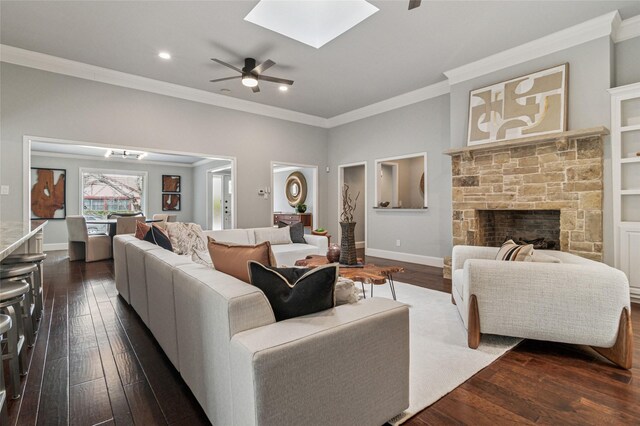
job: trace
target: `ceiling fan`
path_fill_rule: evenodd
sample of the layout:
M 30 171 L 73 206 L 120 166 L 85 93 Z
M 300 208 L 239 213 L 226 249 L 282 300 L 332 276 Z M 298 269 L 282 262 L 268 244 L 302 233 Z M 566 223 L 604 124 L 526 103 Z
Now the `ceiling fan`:
M 256 64 L 256 60 L 252 58 L 245 58 L 244 63 L 244 67 L 240 69 L 232 65 L 218 59 L 212 58 L 211 60 L 227 67 L 241 74 L 242 75 L 211 80 L 209 82 L 217 82 L 241 78 L 242 80 L 242 84 L 247 87 L 251 88 L 254 93 L 260 92 L 260 89 L 258 85 L 259 80 L 287 85 L 293 85 L 294 81 L 285 79 L 267 76 L 262 73 L 271 67 L 276 63 L 269 59 L 258 65 Z
M 420 6 L 421 4 L 421 0 L 410 0 L 409 3 L 408 10 L 411 10 Z

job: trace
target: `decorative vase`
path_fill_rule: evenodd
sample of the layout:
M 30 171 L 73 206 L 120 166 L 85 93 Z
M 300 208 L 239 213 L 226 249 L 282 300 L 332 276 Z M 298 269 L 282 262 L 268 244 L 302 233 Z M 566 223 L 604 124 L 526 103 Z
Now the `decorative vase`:
M 341 252 L 340 246 L 334 243 L 329 246 L 328 250 L 326 255 L 327 259 L 330 263 L 334 263 L 339 261 Z
M 307 209 L 307 208 L 306 204 L 298 204 L 296 207 L 297 212 L 300 213 L 305 213 Z
M 355 265 L 357 262 L 356 248 L 355 241 L 355 230 L 356 222 L 340 222 L 342 232 L 340 257 L 339 259 L 341 264 L 348 265 Z

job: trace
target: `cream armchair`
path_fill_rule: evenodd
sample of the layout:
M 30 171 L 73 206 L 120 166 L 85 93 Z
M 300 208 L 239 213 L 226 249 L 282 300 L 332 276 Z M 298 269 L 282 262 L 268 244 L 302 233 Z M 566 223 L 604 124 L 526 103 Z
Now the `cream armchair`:
M 564 252 L 544 250 L 539 251 L 559 259 L 561 263 L 495 261 L 498 248 L 469 246 L 454 246 L 452 260 L 452 302 L 456 304 L 463 322 L 468 331 L 468 344 L 470 348 L 477 348 L 483 333 L 591 346 L 601 354 L 623 368 L 631 369 L 633 348 L 629 288 L 628 280 L 622 272 L 609 266 Z
M 84 216 L 67 216 L 66 221 L 68 233 L 68 252 L 70 261 L 80 260 L 84 259 L 86 262 L 90 262 L 107 259 L 111 258 L 111 246 L 112 244 L 111 237 L 107 235 L 88 235 L 86 220 Z

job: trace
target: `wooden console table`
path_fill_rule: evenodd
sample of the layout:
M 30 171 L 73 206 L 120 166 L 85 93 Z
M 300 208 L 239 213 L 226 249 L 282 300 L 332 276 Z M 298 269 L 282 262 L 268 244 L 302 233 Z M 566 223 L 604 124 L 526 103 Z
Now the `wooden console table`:
M 300 222 L 302 222 L 304 227 L 313 227 L 313 222 L 312 213 L 286 213 L 278 212 L 273 214 L 273 224 L 277 225 L 279 221 L 280 221 L 289 225 Z

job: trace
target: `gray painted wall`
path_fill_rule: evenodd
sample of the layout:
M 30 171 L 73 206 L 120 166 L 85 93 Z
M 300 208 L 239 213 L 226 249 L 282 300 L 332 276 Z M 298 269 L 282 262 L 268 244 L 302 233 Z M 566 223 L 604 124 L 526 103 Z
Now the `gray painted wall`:
M 640 82 L 640 37 L 636 37 L 616 44 L 614 48 L 615 66 L 615 86 L 620 86 Z
M 178 221 L 191 221 L 193 215 L 192 202 L 193 198 L 192 169 L 188 167 L 173 167 L 165 165 L 157 165 L 134 162 L 128 163 L 119 161 L 99 160 L 93 160 L 47 156 L 46 155 L 32 155 L 31 161 L 32 167 L 55 168 L 66 169 L 66 203 L 67 215 L 80 215 L 80 182 L 79 171 L 80 167 L 116 170 L 143 171 L 148 172 L 147 189 L 147 217 L 151 217 L 155 214 L 162 213 L 161 191 L 163 174 L 181 175 L 181 212 L 170 212 L 178 215 Z M 65 221 L 52 221 L 47 226 L 44 238 L 44 244 L 67 243 L 67 230 Z
M 497 82 L 513 78 L 567 62 L 570 64 L 568 102 L 569 102 L 568 129 L 573 130 L 603 125 L 610 127 L 610 99 L 607 89 L 611 87 L 613 79 L 611 62 L 613 46 L 609 37 L 602 38 L 549 55 L 451 86 L 451 147 L 461 147 L 466 145 L 466 135 L 468 123 L 469 91 Z M 604 182 L 604 210 L 603 214 L 604 228 L 604 261 L 609 264 L 613 264 L 613 228 L 612 205 L 611 158 L 610 137 L 605 139 Z
M 359 166 L 356 166 L 344 168 L 344 175 L 343 180 L 345 184 L 349 185 L 349 191 L 356 205 L 356 209 L 354 213 L 354 221 L 356 222 L 355 233 L 355 242 L 365 242 L 365 217 L 366 207 L 364 202 L 365 196 L 365 168 L 363 164 Z M 359 192 L 361 194 L 356 201 L 355 199 Z
M 371 248 L 425 256 L 442 257 L 451 252 L 451 174 L 449 158 L 441 153 L 449 148 L 449 97 L 444 95 L 435 98 L 334 128 L 329 130 L 329 163 L 331 170 L 329 177 L 329 188 L 335 188 L 328 198 L 329 229 L 333 235 L 337 235 L 338 225 L 338 165 L 367 160 L 367 203 L 368 231 L 367 246 Z M 375 159 L 424 152 L 428 153 L 427 187 L 429 209 L 420 212 L 400 211 L 376 211 L 372 208 L 375 201 Z M 396 248 L 395 241 L 401 239 L 401 246 Z
M 257 196 L 258 188 L 270 186 L 271 162 L 298 162 L 317 165 L 324 169 L 327 153 L 327 130 L 319 128 L 169 97 L 75 78 L 14 65 L 1 63 L 1 109 L 0 182 L 10 186 L 11 195 L 1 197 L 0 213 L 3 221 L 22 219 L 22 163 L 22 137 L 28 135 L 159 150 L 179 151 L 210 155 L 232 156 L 237 158 L 238 182 L 238 227 L 252 227 L 265 226 L 270 223 L 271 203 Z M 319 177 L 319 200 L 327 199 L 327 175 L 322 173 Z M 204 193 L 199 189 L 193 197 L 204 197 Z M 323 208 L 319 213 L 321 222 L 325 221 Z

